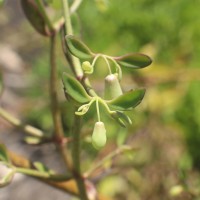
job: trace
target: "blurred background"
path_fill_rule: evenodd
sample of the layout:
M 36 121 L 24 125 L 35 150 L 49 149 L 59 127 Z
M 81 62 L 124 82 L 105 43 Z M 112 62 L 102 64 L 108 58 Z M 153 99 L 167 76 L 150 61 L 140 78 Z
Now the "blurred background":
M 131 52 L 140 52 L 149 55 L 153 60 L 153 64 L 145 69 L 137 70 L 123 70 L 124 77 L 122 83 L 124 91 L 131 88 L 144 87 L 148 90 L 142 104 L 128 114 L 133 120 L 133 125 L 126 131 L 114 123 L 107 125 L 110 141 L 104 151 L 100 153 L 100 157 L 108 152 L 118 145 L 125 143 L 139 149 L 131 155 L 120 156 L 112 162 L 114 170 L 97 183 L 99 191 L 116 199 L 139 200 L 200 200 L 200 194 L 200 68 L 200 0 L 167 1 L 153 0 L 112 0 L 108 1 L 98 0 L 91 0 L 82 2 L 77 15 L 73 15 L 73 21 L 76 31 L 86 44 L 95 52 L 103 52 L 109 55 L 121 55 Z M 48 132 L 52 132 L 52 122 L 49 107 L 48 87 L 49 67 L 49 41 L 34 31 L 22 12 L 19 1 L 7 0 L 4 6 L 0 10 L 0 70 L 3 75 L 4 89 L 0 103 L 4 108 L 25 121 Z M 0 119 L 0 138 L 10 149 L 34 160 L 43 160 L 48 166 L 63 171 L 62 161 L 55 151 L 55 147 L 51 144 L 46 144 L 41 147 L 29 146 L 22 142 L 23 134 L 13 128 L 6 122 Z M 0 190 L 0 200 L 7 200 L 16 199 L 27 200 L 34 195 L 34 199 L 46 200 L 66 198 L 66 195 L 22 175 L 18 175 L 10 186 Z M 69 71 L 69 67 L 63 55 L 59 38 L 58 39 L 58 55 L 59 75 L 64 71 Z M 102 81 L 104 73 L 101 62 L 96 70 L 97 77 L 92 78 L 92 83 L 100 92 L 103 88 Z M 89 160 L 82 167 L 87 168 L 92 160 L 99 156 L 86 141 L 83 145 L 85 152 L 84 156 Z M 60 83 L 60 98 L 66 129 L 70 123 L 70 117 L 64 114 L 69 107 L 65 102 L 62 92 L 62 87 Z M 85 127 L 92 129 L 93 123 L 91 114 L 85 119 L 91 127 Z

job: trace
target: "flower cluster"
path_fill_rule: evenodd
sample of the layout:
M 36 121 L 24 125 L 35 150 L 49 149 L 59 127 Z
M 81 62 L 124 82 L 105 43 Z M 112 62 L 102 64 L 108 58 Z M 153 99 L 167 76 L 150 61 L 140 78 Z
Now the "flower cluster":
M 124 127 L 128 124 L 132 124 L 131 119 L 123 112 L 130 110 L 135 107 L 141 102 L 143 98 L 145 93 L 145 89 L 139 89 L 133 90 L 123 93 L 121 88 L 120 81 L 122 78 L 122 67 L 126 67 L 134 69 L 141 68 L 145 67 L 151 64 L 151 59 L 147 56 L 142 54 L 136 53 L 132 53 L 122 56 L 118 57 L 114 57 L 98 53 L 93 53 L 84 43 L 73 36 L 66 36 L 66 43 L 69 51 L 75 56 L 82 60 L 84 60 L 82 64 L 82 68 L 85 75 L 86 76 L 93 73 L 96 62 L 99 58 L 103 58 L 105 61 L 105 65 L 108 69 L 109 74 L 105 78 L 105 83 L 104 96 L 103 98 L 97 95 L 91 95 L 83 86 L 77 79 L 71 76 L 66 73 L 63 73 L 63 78 L 64 90 L 66 95 L 68 99 L 73 99 L 79 106 L 78 110 L 74 113 L 77 115 L 85 115 L 90 109 L 91 105 L 95 103 L 96 107 L 97 118 L 98 120 L 95 124 L 92 135 L 92 143 L 94 147 L 98 149 L 102 147 L 106 144 L 106 130 L 104 124 L 101 120 L 100 115 L 100 111 L 99 105 L 103 106 L 107 112 L 107 114 L 113 118 L 119 124 Z M 111 62 L 115 68 L 111 70 Z

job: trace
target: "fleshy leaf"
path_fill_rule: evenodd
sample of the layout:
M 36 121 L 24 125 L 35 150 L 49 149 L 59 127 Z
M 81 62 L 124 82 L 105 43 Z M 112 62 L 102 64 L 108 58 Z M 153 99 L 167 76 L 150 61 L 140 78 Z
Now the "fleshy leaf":
M 41 34 L 45 36 L 48 36 L 50 32 L 47 28 L 47 26 L 45 20 L 39 10 L 34 0 L 21 0 L 21 2 L 22 8 L 27 18 L 34 28 Z
M 123 56 L 117 57 L 112 58 L 115 59 L 119 64 L 120 65 L 126 67 L 135 69 L 142 68 L 146 67 L 152 63 L 152 61 L 150 57 L 146 55 L 138 53 L 131 53 Z
M 79 103 L 83 104 L 88 103 L 91 99 L 91 98 L 87 93 L 84 88 L 78 80 L 71 76 L 66 73 L 63 73 L 62 79 L 64 87 L 64 92 L 65 92 L 67 96 L 69 96 L 74 100 Z
M 145 94 L 145 89 L 139 89 L 135 90 L 132 90 L 110 101 L 107 101 L 108 105 L 113 108 L 117 110 L 123 111 L 124 110 L 128 110 L 135 107 L 140 104 Z
M 71 35 L 68 35 L 65 37 L 66 39 L 67 46 L 72 55 L 74 55 L 74 56 L 85 60 L 93 58 L 95 55 L 87 46 L 86 44 L 85 44 L 77 38 Z
M 10 161 L 5 145 L 1 144 L 0 144 L 0 161 L 6 162 L 6 163 L 10 162 Z

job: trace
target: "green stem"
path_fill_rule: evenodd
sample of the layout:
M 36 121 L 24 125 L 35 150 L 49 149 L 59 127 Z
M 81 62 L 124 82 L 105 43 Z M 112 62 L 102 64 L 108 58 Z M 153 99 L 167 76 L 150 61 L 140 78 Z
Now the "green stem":
M 80 154 L 80 139 L 81 121 L 81 117 L 77 116 L 75 116 L 74 122 L 73 133 L 72 138 L 73 136 L 72 151 L 73 166 L 74 170 L 74 177 L 76 181 L 78 189 L 79 189 L 80 197 L 81 200 L 88 200 L 87 193 L 86 194 L 86 189 L 85 185 L 84 180 L 81 174 Z
M 0 107 L 0 116 L 7 121 L 18 128 L 23 130 L 25 132 L 31 135 L 38 137 L 45 137 L 45 133 L 39 129 L 36 128 L 30 125 L 26 125 L 21 122 L 20 120 L 13 116 L 5 110 L 4 109 Z
M 97 112 L 98 122 L 102 121 L 100 120 L 100 116 L 99 103 L 97 98 L 96 100 L 96 108 Z
M 68 0 L 62 0 L 63 4 L 63 10 L 65 21 L 65 31 L 67 35 L 73 35 L 72 22 L 71 24 L 70 12 Z M 82 79 L 84 74 L 83 73 L 79 59 L 73 56 L 72 57 L 72 61 L 75 73 L 77 78 L 80 80 Z
M 57 141 L 61 141 L 57 144 L 59 144 L 59 148 L 61 152 L 65 162 L 69 169 L 71 166 L 69 156 L 66 148 L 66 144 L 63 144 L 62 141 L 63 137 L 64 139 L 64 134 L 61 117 L 61 113 L 60 112 L 58 99 L 57 84 L 58 80 L 57 79 L 57 74 L 56 55 L 56 35 L 52 35 L 50 39 L 50 63 L 51 67 L 50 76 L 50 88 L 51 104 L 52 114 L 54 125 L 55 132 L 55 136 Z
M 21 168 L 17 167 L 16 170 L 16 172 L 31 176 L 33 177 L 42 178 L 54 181 L 64 181 L 68 180 L 72 178 L 73 177 L 69 175 L 55 174 L 51 174 L 47 172 L 42 172 L 35 170 L 31 169 Z
M 112 74 L 111 67 L 109 62 L 106 57 L 107 56 L 102 55 L 101 57 L 105 60 L 106 63 L 108 68 L 109 74 Z

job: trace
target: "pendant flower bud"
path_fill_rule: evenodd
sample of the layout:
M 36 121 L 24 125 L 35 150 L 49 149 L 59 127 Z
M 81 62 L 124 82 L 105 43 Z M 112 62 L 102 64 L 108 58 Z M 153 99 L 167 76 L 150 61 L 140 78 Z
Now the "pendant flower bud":
M 105 99 L 110 100 L 115 98 L 121 95 L 122 95 L 122 91 L 118 78 L 116 74 L 111 74 L 107 76 L 106 75 L 105 82 L 105 90 L 104 95 Z
M 95 148 L 98 149 L 103 148 L 101 147 L 105 146 L 107 138 L 106 135 L 106 130 L 103 122 L 96 122 L 94 128 L 92 135 L 92 143 Z

